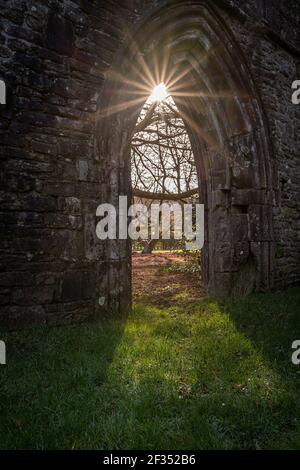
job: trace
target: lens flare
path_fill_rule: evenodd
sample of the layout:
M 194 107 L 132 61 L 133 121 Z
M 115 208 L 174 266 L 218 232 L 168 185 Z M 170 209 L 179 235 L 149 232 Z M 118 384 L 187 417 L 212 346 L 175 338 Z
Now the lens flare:
M 150 96 L 150 100 L 153 102 L 160 102 L 164 100 L 168 95 L 168 92 L 166 87 L 164 83 L 162 81 L 159 85 L 155 86 Z

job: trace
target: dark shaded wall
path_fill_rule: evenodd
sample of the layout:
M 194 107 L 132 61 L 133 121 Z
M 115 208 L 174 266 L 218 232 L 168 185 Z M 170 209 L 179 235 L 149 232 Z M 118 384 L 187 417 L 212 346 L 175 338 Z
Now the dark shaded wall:
M 0 0 L 0 78 L 4 79 L 8 88 L 7 105 L 0 108 L 1 186 L 1 208 L 0 323 L 14 327 L 35 321 L 59 323 L 71 320 L 79 321 L 94 316 L 96 311 L 110 305 L 109 293 L 114 287 L 115 279 L 108 279 L 103 245 L 95 239 L 95 212 L 107 181 L 107 170 L 94 157 L 96 109 L 101 109 L 101 91 L 114 56 L 126 39 L 126 31 L 153 7 L 165 3 L 150 1 L 51 0 L 37 1 L 20 0 L 10 1 Z M 293 80 L 300 79 L 299 29 L 300 1 L 295 1 L 288 5 L 283 1 L 224 1 L 213 2 L 238 41 L 247 58 L 261 96 L 270 129 L 274 154 L 278 172 L 278 190 L 274 196 L 274 237 L 275 287 L 287 286 L 300 280 L 300 184 L 299 143 L 300 129 L 299 108 L 291 103 L 291 85 Z

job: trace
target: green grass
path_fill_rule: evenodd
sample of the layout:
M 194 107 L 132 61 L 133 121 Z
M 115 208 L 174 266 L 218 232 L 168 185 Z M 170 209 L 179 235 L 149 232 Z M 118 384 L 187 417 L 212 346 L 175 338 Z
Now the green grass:
M 1 334 L 7 345 L 7 365 L 0 368 L 0 448 L 70 449 L 231 449 L 300 448 L 300 368 L 291 364 L 291 343 L 300 337 L 300 288 L 294 288 L 283 292 L 253 295 L 245 299 L 230 299 L 221 303 L 207 299 L 182 309 L 177 307 L 161 310 L 148 306 L 137 306 L 125 321 L 114 320 L 76 327 L 35 328 L 20 332 Z

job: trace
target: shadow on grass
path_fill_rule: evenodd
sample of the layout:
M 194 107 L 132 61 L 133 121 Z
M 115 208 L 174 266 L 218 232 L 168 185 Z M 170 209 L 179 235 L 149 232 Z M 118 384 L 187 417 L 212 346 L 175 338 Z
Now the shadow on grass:
M 160 309 L 147 305 L 136 306 L 126 321 L 113 320 L 86 326 L 43 329 L 11 334 L 7 336 L 8 366 L 1 370 L 1 415 L 0 448 L 159 449 L 230 449 L 300 448 L 299 432 L 300 410 L 298 369 L 291 364 L 291 343 L 299 334 L 299 289 L 292 289 L 283 293 L 261 294 L 238 300 L 229 299 L 222 303 L 209 299 L 190 305 Z
M 281 374 L 283 369 L 285 373 L 294 371 L 296 367 L 292 367 L 291 359 L 292 351 L 291 346 L 293 341 L 300 338 L 300 287 L 296 287 L 287 290 L 261 294 L 257 294 L 244 298 L 237 299 L 231 298 L 219 303 L 220 309 L 228 314 L 239 331 L 253 342 L 262 354 L 265 360 Z M 287 365 L 291 366 L 287 371 Z
M 95 418 L 102 406 L 109 407 L 109 400 L 105 405 L 99 392 L 108 379 L 108 372 L 115 350 L 123 334 L 127 318 L 104 322 L 97 322 L 86 325 L 28 328 L 22 331 L 8 332 L 2 335 L 6 343 L 7 353 L 7 365 L 0 368 L 0 449 L 26 449 L 89 448 L 90 439 L 85 430 L 89 428 L 91 433 L 96 422 Z
M 173 432 L 173 443 L 176 436 L 178 448 L 225 449 L 239 448 L 237 449 L 300 448 L 300 406 L 299 393 L 300 383 L 299 370 L 291 362 L 291 344 L 299 335 L 299 288 L 281 293 L 262 294 L 243 299 L 230 299 L 222 303 L 207 299 L 194 307 L 194 316 L 190 305 L 188 322 L 180 309 L 169 309 L 169 314 L 174 315 L 176 326 L 166 323 L 156 326 L 153 335 L 169 340 L 175 344 L 186 344 L 173 355 L 182 363 L 180 374 L 174 363 L 173 376 L 168 389 L 176 384 L 177 397 L 181 399 L 180 405 L 175 406 L 173 411 L 181 424 L 177 434 Z M 160 392 L 160 400 L 164 401 L 163 410 L 168 409 L 171 402 Z M 141 384 L 139 394 L 147 393 L 145 384 Z
M 241 299 L 228 299 L 219 303 L 220 309 L 227 313 L 238 331 L 249 340 L 255 349 L 260 355 L 264 363 L 277 377 L 277 389 L 269 391 L 270 418 L 269 429 L 269 446 L 276 448 L 300 449 L 300 402 L 299 398 L 300 382 L 300 367 L 295 366 L 292 362 L 292 344 L 295 340 L 300 339 L 300 287 L 295 287 L 287 290 L 254 295 Z M 272 438 L 272 432 L 277 436 Z

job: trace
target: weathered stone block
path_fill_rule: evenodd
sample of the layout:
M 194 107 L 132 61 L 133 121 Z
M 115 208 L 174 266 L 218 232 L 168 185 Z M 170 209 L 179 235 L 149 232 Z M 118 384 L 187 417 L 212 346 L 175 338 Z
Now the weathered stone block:
M 54 290 L 53 286 L 39 286 L 38 289 L 35 285 L 34 287 L 30 287 L 19 289 L 14 289 L 12 296 L 12 300 L 14 304 L 21 305 L 29 305 L 42 304 L 40 305 L 51 303 L 53 299 L 54 295 Z
M 64 274 L 63 278 L 60 285 L 60 293 L 59 297 L 61 301 L 70 301 L 86 299 L 93 299 L 95 291 L 95 281 L 96 277 L 95 272 L 84 272 L 73 270 L 75 271 L 70 271 Z
M 75 40 L 74 29 L 72 23 L 56 13 L 55 11 L 50 11 L 50 16 L 49 14 L 46 32 L 46 44 L 48 48 L 67 55 L 71 55 L 73 53 Z

